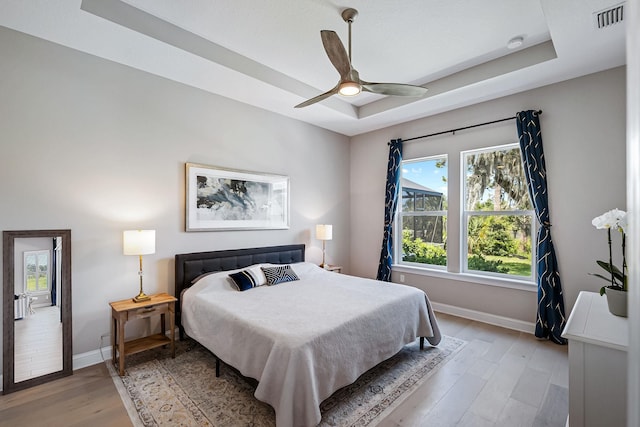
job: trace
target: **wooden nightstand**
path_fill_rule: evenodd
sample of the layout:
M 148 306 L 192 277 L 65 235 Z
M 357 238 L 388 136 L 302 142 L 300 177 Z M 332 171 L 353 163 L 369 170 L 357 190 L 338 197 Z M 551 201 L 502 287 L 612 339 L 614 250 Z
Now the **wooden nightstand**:
M 341 273 L 342 267 L 343 266 L 332 265 L 328 265 L 328 264 L 323 268 L 326 270 L 334 272 Z
M 120 376 L 124 376 L 125 356 L 169 344 L 171 348 L 171 355 L 175 358 L 175 306 L 176 298 L 165 293 L 153 295 L 149 301 L 137 303 L 130 298 L 122 301 L 111 302 L 112 314 L 111 340 L 112 348 L 112 359 L 115 367 L 117 359 Z M 125 325 L 128 320 L 148 318 L 160 314 L 161 329 L 160 333 L 151 335 L 125 342 L 124 337 Z M 165 318 L 168 314 L 170 338 L 165 335 Z

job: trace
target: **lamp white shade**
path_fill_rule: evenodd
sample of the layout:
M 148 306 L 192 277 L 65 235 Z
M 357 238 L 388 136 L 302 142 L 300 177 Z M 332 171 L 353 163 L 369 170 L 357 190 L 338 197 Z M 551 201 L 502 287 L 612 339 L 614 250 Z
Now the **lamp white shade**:
M 123 255 L 146 255 L 155 253 L 155 230 L 128 230 L 123 232 Z
M 332 225 L 328 224 L 319 224 L 317 225 L 316 226 L 316 238 L 319 240 L 332 240 Z

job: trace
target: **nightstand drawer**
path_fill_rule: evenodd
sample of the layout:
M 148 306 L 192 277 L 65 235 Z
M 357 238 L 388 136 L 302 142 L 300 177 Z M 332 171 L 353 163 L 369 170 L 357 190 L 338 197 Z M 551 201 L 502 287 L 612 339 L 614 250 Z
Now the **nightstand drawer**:
M 157 305 L 142 307 L 138 308 L 134 310 L 130 310 L 129 315 L 129 320 L 136 319 L 141 319 L 160 314 L 165 314 L 169 312 L 168 307 L 165 303 L 164 305 Z

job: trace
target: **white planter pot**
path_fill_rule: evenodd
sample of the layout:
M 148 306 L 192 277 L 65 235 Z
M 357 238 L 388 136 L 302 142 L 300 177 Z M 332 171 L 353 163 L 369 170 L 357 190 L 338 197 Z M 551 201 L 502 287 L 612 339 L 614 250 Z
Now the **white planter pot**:
M 616 290 L 609 287 L 605 288 L 605 292 L 607 299 L 608 306 L 611 313 L 617 316 L 623 317 L 627 317 L 627 300 L 628 292 L 624 291 Z

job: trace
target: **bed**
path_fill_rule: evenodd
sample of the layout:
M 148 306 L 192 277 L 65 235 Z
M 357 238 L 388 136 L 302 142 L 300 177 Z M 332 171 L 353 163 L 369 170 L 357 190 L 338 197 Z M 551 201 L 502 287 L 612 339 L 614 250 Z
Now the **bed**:
M 218 359 L 235 368 L 245 376 L 259 380 L 254 397 L 269 404 L 275 409 L 277 427 L 316 426 L 321 420 L 320 403 L 340 388 L 352 383 L 363 373 L 397 353 L 402 347 L 420 337 L 421 345 L 424 339 L 436 346 L 442 338 L 427 295 L 419 289 L 330 272 L 305 261 L 305 245 L 287 245 L 269 247 L 184 254 L 176 255 L 176 295 L 180 301 L 175 312 L 182 339 L 185 333 L 211 351 Z M 240 293 L 228 275 L 263 268 L 269 270 L 278 265 L 288 265 L 298 279 L 271 286 L 259 286 Z

